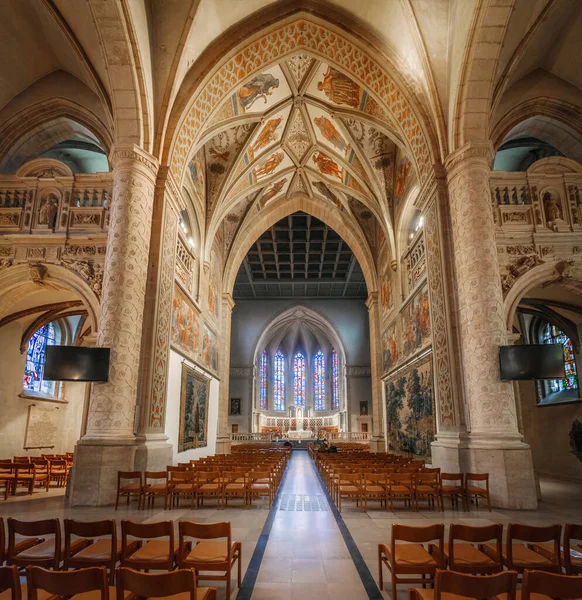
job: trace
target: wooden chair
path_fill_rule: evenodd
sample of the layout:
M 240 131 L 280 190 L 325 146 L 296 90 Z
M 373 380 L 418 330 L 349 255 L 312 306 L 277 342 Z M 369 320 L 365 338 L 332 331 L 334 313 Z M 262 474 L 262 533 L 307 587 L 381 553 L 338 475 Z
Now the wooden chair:
M 50 480 L 55 481 L 58 487 L 65 487 L 68 472 L 67 468 L 67 464 L 66 460 L 50 460 Z
M 476 507 L 478 508 L 480 498 L 486 498 L 488 508 L 491 513 L 491 506 L 489 486 L 489 473 L 465 473 L 465 494 L 467 502 L 467 508 L 469 505 L 469 501 L 474 498 Z M 473 482 L 484 482 L 485 487 L 478 484 Z
M 12 566 L 0 567 L 0 599 L 5 600 L 22 600 L 22 594 L 19 575 L 18 574 L 18 568 L 14 565 Z
M 222 504 L 226 507 L 228 502 L 228 498 L 243 498 L 243 506 L 246 508 L 248 504 L 249 480 L 246 473 L 238 471 L 222 471 L 221 477 L 222 481 Z M 269 496 L 269 507 L 271 499 Z
M 361 496 L 364 512 L 367 512 L 368 508 L 368 501 L 380 501 L 380 508 L 382 508 L 382 504 L 384 504 L 385 510 L 388 510 L 387 493 L 387 475 L 379 473 L 368 473 L 363 476 L 361 491 Z
M 168 471 L 168 492 L 171 507 L 179 507 L 181 498 L 190 498 L 190 509 L 195 508 L 196 486 L 195 474 L 193 471 L 185 470 L 172 470 L 174 469 Z
M 14 455 L 13 460 L 15 463 L 24 464 L 29 464 L 30 462 L 30 457 L 28 456 L 15 456 Z
M 272 472 L 267 470 L 259 470 L 248 473 L 248 505 L 252 507 L 252 499 L 255 497 L 268 497 L 269 507 L 270 508 L 275 495 L 275 483 L 272 476 Z
M 444 498 L 447 497 L 451 499 L 451 504 L 453 508 L 458 508 L 459 498 L 461 501 L 463 510 L 467 510 L 466 498 L 463 477 L 463 473 L 441 473 L 440 477 L 441 485 L 441 504 L 444 509 Z
M 422 583 L 423 587 L 427 584 L 433 584 L 437 569 L 444 569 L 444 524 L 439 524 L 423 527 L 415 527 L 393 524 L 390 546 L 379 544 L 378 549 L 379 580 L 380 590 L 383 591 L 383 564 L 387 567 L 391 574 L 392 588 L 392 599 L 397 600 L 397 585 L 404 583 L 409 584 Z M 420 575 L 422 579 L 409 577 L 411 575 Z M 412 542 L 404 544 L 396 544 L 397 541 Z M 427 549 L 423 544 L 430 544 Z M 405 577 L 397 577 L 402 574 Z
M 508 527 L 505 547 L 502 552 L 502 558 L 503 564 L 507 569 L 514 570 L 521 574 L 527 569 L 534 570 L 540 570 L 561 573 L 560 548 L 561 525 L 555 525 L 543 527 L 538 527 L 511 523 Z M 538 544 L 552 542 L 553 548 L 551 553 L 547 552 L 543 554 L 535 550 L 533 546 Z M 489 543 L 483 545 L 482 550 L 492 559 L 497 546 Z M 526 544 L 518 543 L 519 542 L 526 542 Z
M 409 600 L 458 600 L 462 598 L 482 599 L 487 598 L 497 598 L 501 596 L 510 600 L 514 600 L 516 595 L 517 574 L 513 571 L 502 572 L 494 574 L 478 576 L 450 571 L 438 570 L 436 573 L 434 589 L 427 589 L 409 588 Z
M 448 544 L 445 548 L 445 555 L 449 569 L 457 572 L 474 575 L 483 574 L 491 574 L 503 571 L 502 558 L 502 543 L 503 525 L 498 524 L 483 526 L 469 526 L 452 523 L 449 528 L 449 535 Z M 495 552 L 490 556 L 481 551 L 477 545 L 491 543 L 492 539 L 495 546 Z
M 7 500 L 8 496 L 15 493 L 17 472 L 17 464 L 10 461 L 5 461 L 0 464 L 0 486 L 4 486 L 4 499 Z
M 64 519 L 65 536 L 64 569 L 76 569 L 94 566 L 104 566 L 109 569 L 110 583 L 112 583 L 116 564 L 121 559 L 121 542 L 117 540 L 117 532 L 115 520 L 107 520 L 91 522 L 82 522 L 70 519 Z M 84 544 L 76 551 L 71 550 L 75 541 L 73 535 Z M 133 548 L 129 547 L 128 551 L 137 549 L 137 542 Z
M 441 503 L 440 487 L 439 474 L 440 470 L 430 469 L 431 470 L 425 469 L 420 471 L 415 474 L 414 485 L 416 511 L 418 508 L 418 503 L 424 500 L 427 501 L 429 509 L 436 505 L 437 510 L 442 510 Z
M 414 480 L 414 472 L 410 472 L 406 473 L 394 473 L 388 477 L 387 494 L 390 511 L 393 511 L 393 501 L 403 501 L 405 506 L 413 506 L 415 501 Z
M 162 570 L 171 571 L 178 559 L 178 545 L 174 540 L 174 530 L 173 521 L 166 521 L 154 523 L 137 523 L 123 519 L 121 523 L 122 538 L 121 557 L 121 566 L 128 567 L 138 570 Z M 138 540 L 129 540 L 128 535 Z M 169 538 L 163 540 L 156 538 Z
M 20 521 L 9 517 L 7 521 L 8 527 L 8 541 L 7 564 L 22 567 L 31 565 L 40 566 L 56 569 L 60 567 L 62 550 L 60 525 L 58 519 L 51 519 L 35 521 Z M 16 535 L 27 537 L 30 541 L 28 545 L 16 544 Z M 40 536 L 50 535 L 53 539 L 45 540 Z
M 338 507 L 339 513 L 342 509 L 342 499 L 346 498 L 347 499 L 356 501 L 356 506 L 360 505 L 362 491 L 362 475 L 359 473 L 341 473 L 339 476 L 339 481 L 337 489 Z M 360 510 L 362 510 L 362 506 L 360 506 Z
M 124 496 L 127 498 L 127 504 L 129 507 L 130 500 L 132 496 L 136 496 L 138 501 L 138 511 L 141 507 L 143 488 L 142 474 L 140 471 L 126 472 L 118 471 L 118 480 L 116 501 L 115 510 L 118 510 L 119 499 Z M 123 484 L 123 480 L 138 481 L 138 483 L 129 483 Z
M 107 573 L 105 567 L 91 567 L 74 571 L 52 571 L 36 566 L 29 566 L 26 570 L 29 600 L 38 600 L 41 591 L 53 598 L 65 598 L 77 600 L 109 600 L 110 594 L 115 594 L 115 587 L 108 587 Z
M 220 508 L 221 488 L 221 484 L 215 481 L 219 475 L 219 471 L 208 471 L 196 471 L 195 503 L 196 507 L 202 506 L 204 498 L 215 498 L 217 503 L 217 508 Z
M 179 521 L 179 538 L 180 556 L 178 565 L 180 569 L 194 569 L 198 580 L 205 580 L 226 581 L 226 599 L 230 600 L 231 584 L 231 571 L 237 562 L 237 584 L 240 589 L 242 578 L 242 546 L 240 542 L 232 542 L 230 522 L 210 523 L 197 523 L 185 521 Z M 197 541 L 193 548 L 189 543 L 189 538 Z
M 570 600 L 582 598 L 582 577 L 532 570 L 526 570 L 523 577 L 521 596 L 521 600 L 530 600 L 530 596 L 541 600 L 542 595 L 548 598 L 558 598 L 561 600 Z
M 143 497 L 143 507 L 145 510 L 146 501 L 148 508 L 153 508 L 156 495 L 164 498 L 164 509 L 167 509 L 169 493 L 168 480 L 168 475 L 167 471 L 146 471 L 144 474 Z
M 564 531 L 564 540 L 563 561 L 566 573 L 569 575 L 582 575 L 582 525 L 574 524 L 566 524 Z
M 159 598 L 172 597 L 172 600 L 216 600 L 216 588 L 198 588 L 194 571 L 187 569 L 164 573 L 149 574 L 122 567 L 118 569 L 116 578 L 117 600 L 125 600 L 129 595 L 133 598 Z

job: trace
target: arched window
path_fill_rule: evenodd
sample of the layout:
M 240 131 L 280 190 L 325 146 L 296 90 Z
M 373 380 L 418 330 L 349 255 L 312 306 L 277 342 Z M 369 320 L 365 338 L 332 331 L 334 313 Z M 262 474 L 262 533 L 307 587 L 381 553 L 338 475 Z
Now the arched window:
M 339 367 L 339 363 L 338 356 L 335 350 L 333 350 L 331 356 L 331 367 L 332 389 L 332 410 L 340 410 L 340 396 Z
M 573 390 L 578 389 L 578 382 L 576 362 L 572 342 L 558 327 L 548 322 L 541 330 L 541 343 L 546 344 L 562 344 L 564 349 L 565 378 L 559 379 L 546 380 L 546 395 L 568 390 Z
M 314 370 L 313 374 L 314 382 L 314 409 L 317 411 L 321 411 L 326 409 L 325 402 L 325 358 L 323 352 L 319 349 L 314 358 Z
M 297 407 L 305 407 L 306 386 L 305 375 L 306 368 L 305 361 L 305 357 L 302 352 L 297 352 L 295 355 L 293 364 L 294 386 L 294 405 Z
M 37 330 L 31 337 L 28 344 L 23 381 L 23 389 L 29 391 L 51 396 L 55 396 L 57 388 L 55 381 L 44 381 L 43 378 L 46 350 L 47 345 L 54 345 L 58 343 L 60 338 L 60 330 L 55 324 L 51 322 Z
M 261 410 L 267 410 L 267 388 L 268 366 L 268 358 L 266 350 L 262 352 L 260 357 L 259 370 L 259 404 Z
M 285 358 L 280 350 L 275 354 L 274 361 L 274 411 L 284 411 L 286 407 L 285 406 Z

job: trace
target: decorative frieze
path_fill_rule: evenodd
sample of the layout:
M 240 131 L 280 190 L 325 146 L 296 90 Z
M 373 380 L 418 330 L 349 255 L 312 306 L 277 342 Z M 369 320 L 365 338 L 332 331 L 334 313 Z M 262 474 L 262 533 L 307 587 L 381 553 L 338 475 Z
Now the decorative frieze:
M 371 367 L 368 365 L 346 365 L 346 376 L 352 378 L 366 378 L 371 377 Z

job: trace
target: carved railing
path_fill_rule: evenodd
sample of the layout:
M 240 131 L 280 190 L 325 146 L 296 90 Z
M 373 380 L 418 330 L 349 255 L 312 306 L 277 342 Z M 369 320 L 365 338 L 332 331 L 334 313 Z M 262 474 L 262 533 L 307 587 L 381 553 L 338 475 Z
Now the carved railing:
M 420 233 L 415 236 L 415 238 L 404 256 L 408 280 L 408 290 L 410 291 L 414 289 L 419 281 L 423 278 L 426 272 L 426 257 L 424 236 Z
M 325 416 L 305 417 L 297 419 L 294 417 L 283 417 L 269 416 L 261 414 L 259 418 L 259 423 L 260 427 L 269 427 L 281 429 L 283 431 L 300 429 L 307 430 L 315 430 L 326 427 L 338 427 L 340 423 L 340 417 L 338 412 L 336 414 Z
M 371 437 L 371 433 L 367 432 L 332 432 L 330 435 L 332 441 L 345 441 L 364 442 L 368 442 Z
M 267 432 L 265 433 L 242 433 L 230 434 L 230 441 L 233 443 L 249 443 L 264 442 L 268 442 L 272 441 L 272 434 Z

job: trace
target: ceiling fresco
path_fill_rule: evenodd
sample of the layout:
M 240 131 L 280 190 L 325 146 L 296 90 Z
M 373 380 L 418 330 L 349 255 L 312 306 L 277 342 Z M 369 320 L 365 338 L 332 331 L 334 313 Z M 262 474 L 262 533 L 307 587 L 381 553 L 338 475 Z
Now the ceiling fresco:
M 405 164 L 406 155 L 397 152 L 396 143 L 373 121 L 379 114 L 379 106 L 360 86 L 343 73 L 302 51 L 249 78 L 218 107 L 210 121 L 211 137 L 206 136 L 203 152 L 197 151 L 189 163 L 192 186 L 198 195 L 205 198 L 206 220 L 211 237 L 222 227 L 227 252 L 239 228 L 271 204 L 283 198 L 299 194 L 323 199 L 340 211 L 354 212 L 373 249 L 377 235 L 369 220 L 360 218 L 360 213 L 369 214 L 373 222 L 393 223 L 395 215 L 395 184 L 406 189 L 411 163 Z

